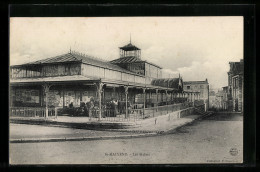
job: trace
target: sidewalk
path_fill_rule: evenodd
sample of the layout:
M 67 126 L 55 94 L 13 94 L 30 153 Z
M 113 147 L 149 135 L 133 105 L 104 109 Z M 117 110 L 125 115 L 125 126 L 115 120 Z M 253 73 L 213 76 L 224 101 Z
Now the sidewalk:
M 107 129 L 102 131 L 70 128 L 48 126 L 36 125 L 19 124 L 15 124 L 11 123 L 10 126 L 10 142 L 13 143 L 38 142 L 43 142 L 66 141 L 92 140 L 104 139 L 127 138 L 141 137 L 148 136 L 152 136 L 157 134 L 161 134 L 178 128 L 192 122 L 197 119 L 204 116 L 198 115 L 191 115 L 181 118 L 172 118 L 170 114 L 148 119 L 141 121 L 141 125 L 136 128 L 118 129 Z
M 64 128 L 58 127 L 44 126 L 38 125 L 16 124 L 12 124 L 11 122 L 10 127 L 10 142 L 12 143 L 33 142 L 44 142 L 59 141 L 80 140 L 90 140 L 105 139 L 123 137 L 131 137 L 134 133 L 128 132 L 130 133 L 124 132 L 103 131 L 89 130 L 82 129 Z M 142 136 L 139 134 L 134 134 L 136 136 Z

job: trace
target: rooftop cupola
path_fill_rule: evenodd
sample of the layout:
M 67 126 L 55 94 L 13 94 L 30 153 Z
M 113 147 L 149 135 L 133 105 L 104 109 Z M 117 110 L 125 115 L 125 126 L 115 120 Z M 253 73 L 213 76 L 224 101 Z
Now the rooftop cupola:
M 120 58 L 128 57 L 133 56 L 131 57 L 136 57 L 140 59 L 141 57 L 141 49 L 140 49 L 131 43 L 131 35 L 130 37 L 130 43 L 122 47 L 119 47 L 120 54 Z

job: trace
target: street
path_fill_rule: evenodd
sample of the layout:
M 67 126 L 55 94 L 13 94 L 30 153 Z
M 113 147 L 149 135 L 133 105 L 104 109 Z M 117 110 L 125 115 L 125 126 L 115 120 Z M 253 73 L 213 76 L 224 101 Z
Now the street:
M 191 124 L 169 133 L 151 137 L 105 140 L 81 141 L 59 142 L 24 143 L 10 143 L 10 163 L 13 164 L 163 164 L 196 163 L 242 163 L 243 155 L 243 115 L 232 113 L 220 113 L 218 114 L 214 114 L 201 120 L 198 120 Z

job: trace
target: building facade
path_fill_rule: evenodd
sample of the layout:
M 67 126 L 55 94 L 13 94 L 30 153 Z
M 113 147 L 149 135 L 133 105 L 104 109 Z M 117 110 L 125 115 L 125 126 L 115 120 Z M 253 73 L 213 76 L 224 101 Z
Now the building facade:
M 46 112 L 49 107 L 68 107 L 71 103 L 75 106 L 80 106 L 81 102 L 87 103 L 92 99 L 96 100 L 99 109 L 109 101 L 113 99 L 124 102 L 127 109 L 127 104 L 140 105 L 145 108 L 162 104 L 173 103 L 178 99 L 185 98 L 184 93 L 198 97 L 199 92 L 188 90 L 186 93 L 183 89 L 183 82 L 181 78 L 173 78 L 160 80 L 162 76 L 161 67 L 141 59 L 141 49 L 129 43 L 125 46 L 119 48 L 120 58 L 110 61 L 106 61 L 88 56 L 83 54 L 72 51 L 62 55 L 32 62 L 20 65 L 15 65 L 10 67 L 10 107 L 46 107 Z
M 228 73 L 228 83 L 229 95 L 231 95 L 231 97 L 232 107 L 233 111 L 238 111 L 242 112 L 243 110 L 243 94 L 244 90 L 243 86 L 244 82 L 244 62 L 242 58 L 240 61 L 241 62 L 230 62 L 229 61 L 230 69 Z
M 206 105 L 206 107 L 207 111 L 209 107 L 209 84 L 207 79 L 204 81 L 184 81 L 183 84 L 183 90 L 186 91 L 196 91 L 200 93 L 200 99 L 203 100 Z

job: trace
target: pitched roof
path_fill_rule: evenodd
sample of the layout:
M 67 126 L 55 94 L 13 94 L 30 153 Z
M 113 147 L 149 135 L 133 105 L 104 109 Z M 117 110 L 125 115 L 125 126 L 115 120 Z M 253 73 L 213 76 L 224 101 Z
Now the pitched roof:
M 156 79 L 152 80 L 151 85 L 159 86 L 163 87 L 174 88 L 178 89 L 179 87 L 179 78 L 167 78 L 163 79 Z
M 208 82 L 206 81 L 184 81 L 183 84 L 185 85 L 192 84 L 190 85 L 195 84 L 208 84 Z
M 130 43 L 122 47 L 118 47 L 121 49 L 127 51 L 140 50 L 139 48 L 134 45 L 133 45 Z
M 15 65 L 18 66 L 37 65 L 44 64 L 60 63 L 77 62 L 88 64 L 96 66 L 105 68 L 119 71 L 132 74 L 137 75 L 137 74 L 122 68 L 120 66 L 116 65 L 104 60 L 85 55 L 78 53 L 68 53 L 66 54 L 65 54 L 49 58 L 41 60 L 34 61 L 34 62 L 27 63 L 20 65 Z
M 134 56 L 128 56 L 126 57 L 119 58 L 111 61 L 109 62 L 114 63 L 129 63 L 138 62 L 142 62 L 144 61 Z
M 244 62 L 242 61 L 238 62 L 229 62 L 230 66 L 230 71 L 228 71 L 234 74 L 234 75 L 239 74 L 243 74 L 244 68 Z
M 44 64 L 56 63 L 71 62 L 80 62 L 78 61 L 80 60 L 75 57 L 70 53 L 66 54 L 65 54 L 57 56 L 44 59 L 35 61 L 33 62 L 31 62 L 23 64 L 21 65 L 29 65 Z
M 110 61 L 110 62 L 114 64 L 124 63 L 128 63 L 143 62 L 148 63 L 161 69 L 161 67 L 157 65 L 152 63 L 145 60 L 141 60 L 141 59 L 134 56 L 126 56 L 128 57 L 123 57 Z

